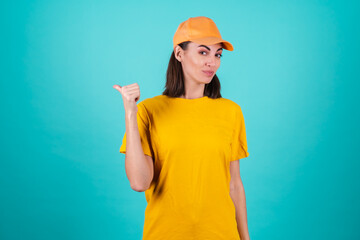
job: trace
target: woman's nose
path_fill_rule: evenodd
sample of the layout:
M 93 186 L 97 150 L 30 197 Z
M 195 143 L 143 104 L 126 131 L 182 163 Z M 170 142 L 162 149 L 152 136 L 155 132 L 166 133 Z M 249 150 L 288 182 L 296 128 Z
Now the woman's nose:
M 207 65 L 210 66 L 215 66 L 215 59 L 211 58 L 209 58 L 207 62 Z

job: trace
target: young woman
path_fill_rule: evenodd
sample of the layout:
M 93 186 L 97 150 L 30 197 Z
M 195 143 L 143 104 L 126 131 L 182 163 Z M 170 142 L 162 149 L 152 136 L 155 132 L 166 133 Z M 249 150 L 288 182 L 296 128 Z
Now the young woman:
M 245 194 L 240 175 L 239 160 L 248 156 L 244 119 L 240 106 L 233 101 L 222 97 L 220 93 L 220 83 L 216 73 L 220 65 L 223 48 L 232 52 L 233 46 L 222 38 L 214 22 L 209 18 L 201 16 L 190 18 L 180 24 L 173 38 L 174 49 L 169 62 L 165 89 L 162 94 L 136 103 L 140 98 L 139 85 L 136 83 L 125 86 L 113 85 L 122 94 L 126 119 L 126 129 L 120 149 L 120 152 L 125 154 L 125 169 L 132 189 L 140 192 L 145 191 L 145 196 L 148 204 L 145 211 L 145 221 L 143 231 L 143 240 L 240 240 L 249 239 L 247 223 Z

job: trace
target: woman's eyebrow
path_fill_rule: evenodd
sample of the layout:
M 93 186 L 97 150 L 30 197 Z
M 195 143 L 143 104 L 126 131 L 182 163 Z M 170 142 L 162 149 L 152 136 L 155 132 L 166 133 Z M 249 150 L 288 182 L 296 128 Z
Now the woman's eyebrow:
M 210 51 L 210 48 L 204 45 L 200 45 L 197 47 L 204 47 Z M 224 48 L 220 48 L 216 51 L 222 50 Z

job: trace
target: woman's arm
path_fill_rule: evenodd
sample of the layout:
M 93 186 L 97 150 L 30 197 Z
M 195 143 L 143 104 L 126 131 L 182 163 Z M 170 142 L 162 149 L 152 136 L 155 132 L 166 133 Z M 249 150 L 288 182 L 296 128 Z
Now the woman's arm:
M 126 173 L 130 183 L 132 189 L 136 191 L 140 192 L 144 191 L 148 189 L 152 181 L 154 172 L 153 160 L 151 156 L 145 155 L 141 143 L 140 136 L 138 128 L 137 117 L 137 112 L 125 112 L 126 132 L 126 144 L 125 165 Z
M 140 89 L 137 83 L 124 86 L 116 85 L 112 86 L 121 93 L 123 100 L 125 112 L 126 136 L 125 168 L 127 177 L 133 190 L 141 192 L 148 189 L 152 181 L 154 172 L 153 165 L 153 160 L 151 156 L 145 155 L 141 144 L 141 140 L 140 136 L 137 116 L 138 114 L 138 106 L 136 102 L 140 99 Z
M 245 193 L 242 181 L 240 175 L 240 171 L 239 160 L 236 161 L 231 161 L 230 164 L 230 172 L 231 176 L 230 187 L 230 195 L 234 204 L 236 211 L 236 217 L 238 230 L 241 240 L 250 240 L 247 222 L 247 218 L 246 203 Z

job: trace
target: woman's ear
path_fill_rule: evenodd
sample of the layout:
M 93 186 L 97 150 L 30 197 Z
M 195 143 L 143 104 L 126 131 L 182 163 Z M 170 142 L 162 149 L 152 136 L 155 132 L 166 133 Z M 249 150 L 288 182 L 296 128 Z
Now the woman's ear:
M 176 59 L 180 62 L 182 61 L 182 59 L 183 49 L 178 45 L 177 45 L 174 50 L 174 55 Z

